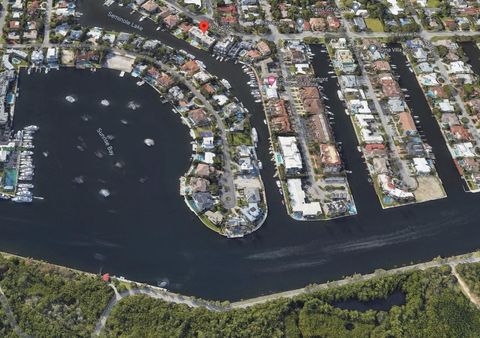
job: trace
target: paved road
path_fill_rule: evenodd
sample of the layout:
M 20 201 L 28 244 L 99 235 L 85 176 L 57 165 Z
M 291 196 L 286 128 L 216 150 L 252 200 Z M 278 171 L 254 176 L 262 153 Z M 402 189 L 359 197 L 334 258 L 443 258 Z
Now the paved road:
M 403 183 L 411 189 L 417 189 L 417 181 L 412 177 L 406 161 L 402 160 L 394 141 L 396 133 L 389 121 L 389 119 L 385 113 L 376 95 L 372 84 L 366 71 L 364 62 L 361 54 L 358 50 L 354 43 L 354 39 L 356 38 L 356 34 L 351 30 L 350 23 L 342 14 L 342 24 L 346 31 L 346 37 L 353 49 L 365 83 L 368 89 L 368 95 L 374 103 L 375 109 L 379 117 L 389 144 L 390 152 L 390 159 L 392 163 L 395 163 Z M 340 0 L 335 0 L 337 7 L 341 8 Z
M 158 62 L 156 63 L 167 70 L 185 84 L 191 91 L 202 103 L 207 111 L 214 116 L 217 124 L 217 128 L 219 129 L 222 142 L 223 160 L 224 160 L 223 173 L 221 180 L 222 188 L 222 192 L 221 199 L 223 204 L 226 209 L 233 209 L 236 205 L 236 199 L 234 179 L 232 169 L 232 163 L 227 136 L 227 131 L 223 119 L 206 98 L 196 89 L 194 85 L 173 69 Z
M 3 37 L 3 31 L 5 24 L 7 11 L 7 7 L 9 2 L 9 0 L 2 0 L 2 10 L 0 14 L 0 34 L 2 34 L 1 36 Z
M 300 146 L 301 150 L 303 154 L 303 161 L 306 173 L 307 173 L 310 186 L 317 195 L 323 196 L 322 192 L 319 188 L 316 182 L 315 175 L 307 143 L 307 132 L 306 127 L 302 120 L 296 108 L 291 86 L 287 84 L 289 76 L 289 71 L 288 73 L 287 67 L 284 62 L 282 52 L 279 45 L 277 45 L 279 63 L 282 74 L 285 84 L 285 88 L 290 104 L 290 109 L 293 125 L 294 123 L 294 129 L 297 135 L 297 142 Z
M 119 293 L 111 283 L 110 286 L 115 290 L 115 296 L 110 301 L 103 312 L 97 324 L 93 333 L 93 336 L 99 336 L 106 324 L 106 322 L 110 314 L 117 303 L 125 297 L 137 295 L 145 295 L 153 298 L 162 300 L 166 302 L 186 305 L 192 308 L 204 307 L 209 310 L 215 312 L 225 311 L 224 307 L 216 306 L 210 303 L 188 297 L 157 289 L 146 287 L 129 290 Z
M 49 45 L 50 39 L 50 26 L 51 16 L 53 8 L 53 0 L 47 0 L 47 2 L 46 13 L 45 18 L 44 37 L 43 44 L 45 47 Z
M 462 291 L 469 300 L 479 309 L 480 309 L 480 301 L 479 297 L 472 292 L 463 279 L 458 273 L 456 269 L 456 265 L 454 264 L 449 264 L 451 268 L 452 273 L 456 278 L 459 284 Z
M 461 288 L 472 302 L 480 308 L 480 304 L 477 297 L 470 292 L 467 285 L 463 281 L 456 271 L 455 267 L 459 264 L 472 263 L 476 263 L 480 262 L 480 253 L 467 254 L 469 255 L 458 256 L 447 259 L 437 260 L 384 271 L 381 271 L 356 277 L 351 277 L 340 280 L 288 291 L 250 299 L 242 301 L 234 302 L 228 305 L 222 305 L 177 294 L 159 288 L 144 285 L 137 288 L 119 293 L 111 284 L 115 291 L 115 295 L 110 301 L 103 312 L 97 324 L 93 335 L 98 336 L 105 326 L 107 320 L 113 309 L 121 299 L 130 296 L 142 294 L 171 303 L 180 304 L 184 304 L 192 308 L 204 307 L 210 311 L 217 312 L 226 312 L 235 309 L 242 309 L 279 299 L 292 298 L 300 295 L 307 294 L 334 287 L 338 287 L 367 281 L 374 278 L 390 276 L 401 273 L 406 273 L 418 270 L 423 270 L 449 265 L 452 269 L 452 273 L 458 280 Z
M 380 103 L 366 70 L 362 55 L 357 51 L 357 47 L 353 45 L 353 41 L 351 41 L 362 74 L 363 82 L 367 85 L 368 91 L 368 95 L 373 102 L 387 138 L 390 150 L 390 161 L 397 165 L 391 167 L 397 167 L 398 171 L 403 183 L 410 189 L 417 189 L 417 181 L 412 176 L 405 160 L 402 160 L 394 141 L 396 133 L 391 124 Z

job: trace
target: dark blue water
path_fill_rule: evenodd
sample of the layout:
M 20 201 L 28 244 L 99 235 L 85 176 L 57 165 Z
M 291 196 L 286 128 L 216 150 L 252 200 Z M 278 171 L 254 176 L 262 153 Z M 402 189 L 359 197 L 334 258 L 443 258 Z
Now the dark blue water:
M 480 52 L 475 43 L 471 42 L 465 42 L 460 44 L 465 54 L 468 58 L 468 62 L 472 66 L 472 70 L 476 73 L 474 74 L 480 75 Z
M 375 299 L 368 301 L 361 301 L 357 299 L 349 299 L 342 301 L 336 302 L 331 304 L 332 306 L 347 310 L 364 311 L 372 310 L 377 311 L 388 311 L 394 306 L 403 306 L 406 302 L 406 295 L 400 291 L 396 291 L 391 294 L 386 298 Z
M 430 259 L 438 255 L 451 255 L 479 249 L 480 231 L 477 220 L 479 196 L 463 192 L 459 176 L 454 170 L 436 129 L 424 129 L 438 159 L 439 171 L 449 197 L 443 200 L 383 211 L 367 178 L 350 122 L 336 98 L 336 79 L 329 79 L 325 91 L 335 116 L 335 133 L 338 141 L 343 142 L 343 156 L 353 174 L 348 175 L 360 215 L 327 222 L 294 222 L 287 216 L 273 178 L 274 169 L 268 153 L 267 132 L 261 107 L 254 102 L 245 83 L 249 80 L 237 65 L 219 62 L 168 35 L 151 28 L 142 32 L 195 54 L 206 63 L 210 71 L 234 84 L 234 92 L 252 113 L 253 123 L 260 135 L 259 155 L 264 165 L 263 175 L 269 206 L 269 216 L 263 227 L 253 235 L 239 240 L 227 240 L 204 227 L 187 208 L 178 194 L 178 179 L 188 167 L 190 152 L 188 131 L 169 107 L 161 104 L 158 94 L 146 86 L 139 87 L 127 76 L 121 79 L 117 73 L 105 70 L 96 72 L 64 70 L 47 74 L 22 74 L 15 120 L 16 127 L 34 123 L 42 127 L 36 140 L 36 194 L 46 199 L 30 206 L 0 203 L 0 249 L 94 272 L 105 271 L 132 279 L 154 283 L 168 280 L 170 289 L 207 298 L 233 300 L 300 287 L 310 283 L 331 280 L 358 272 L 362 273 Z M 85 18 L 103 20 L 89 23 L 116 29 L 106 15 L 109 9 L 90 1 L 82 8 Z M 116 137 L 112 142 L 115 156 L 99 159 L 93 154 L 104 146 L 97 132 L 98 128 Z M 329 59 L 318 53 L 315 63 L 319 75 L 329 69 Z M 98 188 L 111 188 L 112 196 L 105 200 L 98 195 Z M 125 107 L 130 99 L 138 102 L 142 107 L 133 112 Z M 78 102 L 70 106 L 63 98 L 71 93 L 78 95 Z M 86 177 L 85 185 L 75 185 L 71 180 L 80 174 Z M 155 148 L 147 148 L 142 142 L 147 137 L 156 140 Z M 86 144 L 85 152 L 78 151 L 79 135 Z M 111 106 L 104 108 L 98 102 L 104 98 L 110 99 Z M 80 117 L 86 114 L 93 117 L 87 123 Z M 118 160 L 126 164 L 120 169 L 114 165 Z M 121 123 L 121 118 L 132 122 L 126 126 Z M 143 185 L 138 179 L 148 177 Z M 49 150 L 46 158 L 40 153 Z

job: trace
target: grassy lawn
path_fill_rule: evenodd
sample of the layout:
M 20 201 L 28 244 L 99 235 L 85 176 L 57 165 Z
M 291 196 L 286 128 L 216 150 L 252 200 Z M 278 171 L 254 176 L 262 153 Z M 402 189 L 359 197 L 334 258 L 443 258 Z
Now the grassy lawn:
M 382 22 L 378 19 L 371 18 L 367 18 L 366 17 L 365 22 L 368 28 L 374 32 L 384 32 L 384 28 Z
M 438 8 L 440 5 L 440 1 L 438 0 L 427 0 L 427 7 L 430 8 Z
M 252 141 L 250 135 L 237 132 L 233 132 L 228 134 L 228 139 L 229 143 L 235 146 L 238 146 L 244 144 L 252 146 Z

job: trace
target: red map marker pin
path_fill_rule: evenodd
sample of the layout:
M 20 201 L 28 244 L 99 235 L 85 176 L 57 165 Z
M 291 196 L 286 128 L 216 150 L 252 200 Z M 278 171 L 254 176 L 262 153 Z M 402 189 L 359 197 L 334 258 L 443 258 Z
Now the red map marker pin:
M 267 80 L 269 85 L 272 86 L 273 86 L 274 83 L 275 85 L 276 79 L 274 76 L 269 76 Z
M 208 21 L 204 20 L 202 20 L 199 24 L 199 28 L 203 33 L 204 34 L 205 34 L 209 27 L 209 25 Z

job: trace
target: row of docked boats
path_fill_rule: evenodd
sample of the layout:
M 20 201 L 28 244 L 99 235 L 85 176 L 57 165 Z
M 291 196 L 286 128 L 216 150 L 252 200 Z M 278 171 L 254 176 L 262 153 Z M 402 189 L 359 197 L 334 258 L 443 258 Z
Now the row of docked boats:
M 19 132 L 20 140 L 20 149 L 18 171 L 18 178 L 16 194 L 11 200 L 18 203 L 31 203 L 33 199 L 32 193 L 30 190 L 35 186 L 29 182 L 33 180 L 35 166 L 33 164 L 33 153 L 32 149 L 34 148 L 33 142 L 34 134 L 39 128 L 34 125 L 25 127 L 22 131 Z
M 261 101 L 261 95 L 256 76 L 253 70 L 246 65 L 242 66 L 243 71 L 248 75 L 250 79 L 247 83 L 252 89 L 251 88 L 251 93 L 254 97 L 255 98 L 255 102 L 260 103 Z

